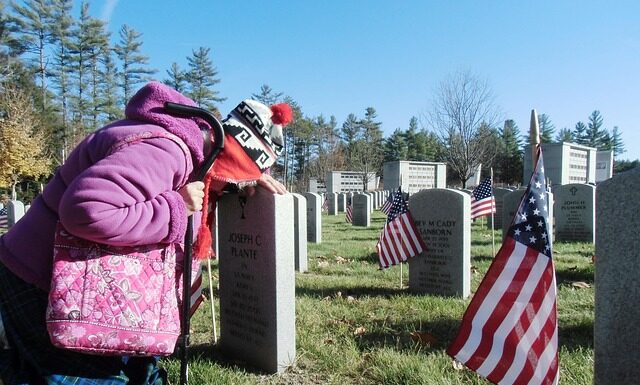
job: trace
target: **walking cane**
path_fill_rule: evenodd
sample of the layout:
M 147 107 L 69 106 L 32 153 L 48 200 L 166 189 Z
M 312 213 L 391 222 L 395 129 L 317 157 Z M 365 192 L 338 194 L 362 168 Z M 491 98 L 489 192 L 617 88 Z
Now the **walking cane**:
M 193 216 L 188 216 L 184 247 L 183 288 L 183 295 L 181 319 L 180 377 L 180 385 L 186 385 L 188 382 L 188 357 L 187 348 L 189 344 L 190 326 L 190 308 L 191 286 L 192 253 L 193 229 Z M 197 117 L 201 118 L 210 125 L 214 134 L 214 139 L 213 148 L 210 153 L 205 159 L 202 166 L 197 172 L 195 176 L 195 180 L 199 181 L 203 180 L 217 156 L 224 147 L 224 131 L 222 125 L 215 116 L 208 111 L 200 108 L 174 103 L 166 102 L 164 106 L 167 112 L 179 115 Z

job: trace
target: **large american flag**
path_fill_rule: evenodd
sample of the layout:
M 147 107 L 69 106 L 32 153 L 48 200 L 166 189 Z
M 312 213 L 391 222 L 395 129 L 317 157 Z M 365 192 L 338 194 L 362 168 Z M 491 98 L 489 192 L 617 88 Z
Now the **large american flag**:
M 398 190 L 393 199 L 392 206 L 387 218 L 387 222 L 381 232 L 376 248 L 378 253 L 380 265 L 383 269 L 407 260 L 409 258 L 421 253 L 426 247 L 410 213 L 408 208 L 408 204 L 402 192 Z
M 552 248 L 548 224 L 548 206 L 542 152 L 538 149 L 538 161 L 530 182 L 503 244 L 464 314 L 458 335 L 448 349 L 447 353 L 493 383 L 504 385 L 513 384 L 558 384 L 558 363 L 556 298 L 557 298 L 554 266 L 552 258 Z
M 492 182 L 490 177 L 487 177 L 474 189 L 471 195 L 471 220 L 482 216 L 489 215 L 496 212 L 495 201 L 492 191 Z

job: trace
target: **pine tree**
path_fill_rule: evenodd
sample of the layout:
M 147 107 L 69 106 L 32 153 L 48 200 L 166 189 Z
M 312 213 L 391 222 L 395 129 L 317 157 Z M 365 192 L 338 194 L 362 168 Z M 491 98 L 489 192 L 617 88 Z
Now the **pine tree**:
M 256 94 L 252 94 L 252 96 L 255 100 L 259 101 L 268 106 L 276 104 L 282 100 L 283 93 L 281 92 L 277 93 L 268 85 L 265 84 L 261 86 L 260 93 Z
M 11 2 L 16 16 L 10 17 L 14 24 L 18 26 L 19 41 L 20 40 L 25 52 L 32 54 L 34 58 L 36 73 L 39 79 L 39 85 L 41 92 L 41 111 L 45 110 L 47 106 L 47 69 L 48 59 L 47 52 L 48 46 L 54 41 L 54 32 L 51 27 L 54 23 L 52 1 L 48 0 L 26 0 L 23 7 L 15 2 Z
M 517 183 L 522 180 L 523 160 L 523 155 L 521 150 L 522 144 L 518 127 L 513 120 L 506 120 L 504 124 L 503 128 L 500 132 L 501 142 L 499 154 L 497 162 L 496 175 L 500 181 L 510 184 Z
M 549 116 L 543 113 L 538 116 L 539 127 L 540 131 L 540 143 L 551 143 L 553 140 L 553 136 L 555 129 L 555 127 L 551 121 Z
M 210 48 L 201 47 L 192 51 L 192 56 L 187 58 L 189 67 L 187 74 L 187 80 L 190 86 L 190 91 L 186 94 L 190 97 L 201 107 L 219 113 L 216 103 L 222 102 L 227 99 L 219 96 L 219 92 L 213 87 L 221 81 L 217 78 L 218 72 L 209 57 L 210 52 Z
M 383 158 L 381 150 L 382 146 L 382 139 L 381 122 L 377 122 L 377 113 L 373 107 L 368 107 L 365 112 L 365 118 L 359 122 L 360 134 L 353 144 L 352 151 L 350 155 L 350 165 L 353 170 L 362 173 L 363 191 L 365 191 L 370 180 L 376 174 L 380 175 Z
M 185 93 L 187 91 L 186 72 L 182 70 L 176 62 L 172 62 L 170 69 L 166 71 L 169 78 L 164 80 L 163 83 L 181 93 Z
M 580 121 L 576 123 L 576 124 L 573 131 L 573 138 L 575 142 L 575 143 L 584 145 L 587 144 L 586 134 L 587 128 L 587 126 L 581 121 Z
M 102 68 L 100 86 L 101 104 L 101 112 L 103 115 L 104 119 L 103 123 L 113 121 L 123 117 L 123 112 L 118 103 L 118 94 L 119 90 L 118 86 L 117 71 L 116 65 L 114 59 L 114 54 L 113 49 L 108 48 L 103 51 L 101 57 Z
M 384 142 L 384 162 L 394 161 L 407 160 L 407 145 L 405 137 L 406 133 L 399 128 L 397 128 Z
M 72 5 L 72 0 L 56 0 L 53 4 L 53 22 L 52 26 L 54 41 L 54 50 L 51 75 L 51 81 L 53 86 L 57 91 L 57 98 L 60 110 L 61 127 L 55 133 L 58 150 L 54 152 L 60 155 L 62 162 L 67 154 L 69 145 L 67 142 L 69 131 L 69 102 L 71 95 L 71 81 L 70 77 L 71 67 L 71 54 L 70 50 L 71 40 L 71 31 L 74 21 L 71 15 Z
M 587 126 L 587 130 L 585 131 L 584 142 L 585 145 L 599 149 L 603 148 L 605 145 L 607 133 L 605 129 L 602 128 L 603 124 L 603 119 L 599 111 L 595 110 L 590 114 Z
M 618 126 L 614 126 L 612 130 L 610 144 L 611 142 L 611 149 L 614 153 L 614 157 L 616 157 L 626 152 L 625 148 Z
M 560 143 L 565 142 L 573 142 L 574 140 L 573 134 L 571 130 L 570 129 L 565 127 L 558 131 L 557 135 L 556 136 L 556 142 Z
M 104 23 L 90 16 L 88 2 L 81 5 L 80 17 L 71 33 L 70 52 L 71 65 L 70 66 L 73 79 L 72 108 L 72 115 L 73 124 L 71 136 L 71 144 L 83 137 L 88 126 L 87 122 L 93 114 L 93 87 L 94 83 L 92 80 L 97 54 L 97 47 L 101 45 L 104 40 Z
M 120 85 L 122 90 L 123 102 L 123 106 L 127 103 L 135 90 L 137 85 L 150 79 L 150 75 L 154 74 L 156 70 L 147 67 L 148 61 L 148 57 L 141 53 L 141 48 L 143 43 L 141 40 L 142 34 L 138 32 L 126 25 L 123 25 L 119 32 L 120 41 L 115 46 L 114 50 L 120 61 L 121 66 L 120 75 Z

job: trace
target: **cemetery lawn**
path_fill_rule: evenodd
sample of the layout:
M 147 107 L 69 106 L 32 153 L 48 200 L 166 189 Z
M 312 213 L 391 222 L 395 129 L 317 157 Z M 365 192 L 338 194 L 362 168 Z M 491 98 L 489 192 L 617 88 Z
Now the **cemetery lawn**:
M 309 272 L 296 274 L 296 332 L 297 358 L 295 365 L 280 375 L 270 375 L 221 355 L 212 342 L 211 309 L 207 300 L 192 318 L 189 380 L 191 384 L 283 384 L 290 385 L 333 384 L 337 385 L 354 384 L 430 384 L 490 384 L 473 372 L 458 365 L 444 352 L 456 334 L 469 299 L 416 295 L 408 292 L 408 266 L 403 266 L 401 279 L 399 266 L 379 271 L 375 246 L 386 217 L 378 211 L 374 211 L 370 228 L 354 227 L 344 222 L 344 213 L 337 216 L 323 215 L 323 244 L 308 244 Z M 561 384 L 593 384 L 594 266 L 592 262 L 593 245 L 585 243 L 555 243 L 554 252 L 558 290 L 559 343 L 560 355 L 560 380 Z M 472 224 L 472 293 L 476 290 L 491 261 L 492 251 L 491 232 L 481 222 Z M 175 355 L 162 361 L 173 384 L 179 383 L 179 358 Z M 214 291 L 214 302 L 219 323 L 218 292 Z M 217 265 L 214 261 L 213 287 L 217 287 Z M 496 231 L 496 252 L 501 244 L 501 233 Z

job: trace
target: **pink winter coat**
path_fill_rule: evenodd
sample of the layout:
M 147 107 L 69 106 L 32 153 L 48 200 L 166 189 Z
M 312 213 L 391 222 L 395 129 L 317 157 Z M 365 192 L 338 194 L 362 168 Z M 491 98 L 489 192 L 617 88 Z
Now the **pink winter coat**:
M 180 118 L 166 114 L 162 107 L 166 101 L 194 105 L 194 102 L 161 83 L 153 82 L 143 87 L 129 102 L 125 111 L 126 118 L 102 128 L 91 134 L 77 146 L 39 196 L 32 203 L 25 216 L 0 239 L 0 261 L 15 274 L 24 280 L 44 290 L 49 291 L 52 264 L 54 231 L 58 219 L 70 233 L 82 238 L 110 245 L 137 245 L 164 242 L 183 242 L 187 224 L 186 205 L 177 190 L 188 181 L 195 166 L 199 167 L 203 160 L 203 140 L 199 125 L 204 123 L 198 119 Z M 174 141 L 161 134 L 165 130 L 181 139 L 190 150 L 188 154 Z M 193 223 L 200 223 L 197 217 Z

